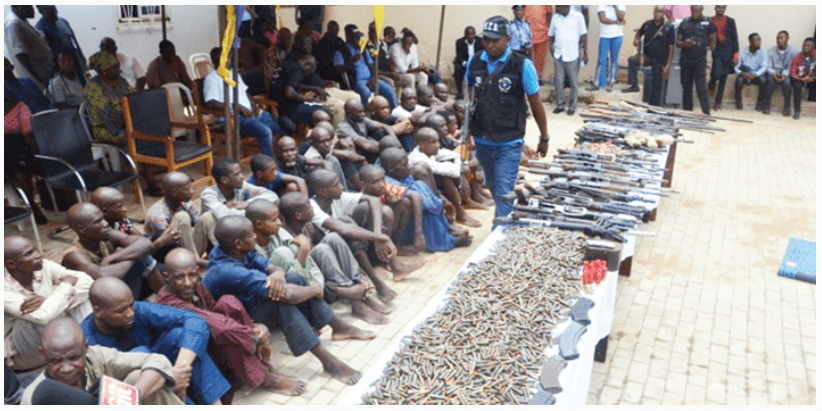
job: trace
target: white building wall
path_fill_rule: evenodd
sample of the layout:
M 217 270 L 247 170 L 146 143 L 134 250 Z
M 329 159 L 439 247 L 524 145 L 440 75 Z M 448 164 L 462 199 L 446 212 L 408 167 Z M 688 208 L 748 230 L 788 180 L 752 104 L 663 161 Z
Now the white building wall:
M 161 23 L 157 20 L 152 28 L 141 27 L 123 28 L 118 29 L 118 5 L 57 5 L 58 15 L 68 21 L 74 31 L 83 52 L 87 58 L 99 50 L 100 40 L 105 37 L 111 37 L 117 42 L 119 52 L 134 56 L 138 59 L 145 70 L 150 62 L 159 55 L 159 43 L 162 39 Z M 219 40 L 216 5 L 191 6 L 187 5 L 171 5 L 166 7 L 172 19 L 171 25 L 167 28 L 167 38 L 174 43 L 178 54 L 188 66 L 188 58 L 190 54 L 206 52 L 218 45 Z M 28 21 L 34 26 L 41 17 L 35 7 L 35 17 Z M 11 13 L 11 5 L 4 5 L 4 15 Z

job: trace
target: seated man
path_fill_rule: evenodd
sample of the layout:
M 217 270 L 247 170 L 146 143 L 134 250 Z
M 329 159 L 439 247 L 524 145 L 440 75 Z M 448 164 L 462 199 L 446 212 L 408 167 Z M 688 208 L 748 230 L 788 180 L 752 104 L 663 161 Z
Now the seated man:
M 95 405 L 99 403 L 99 383 L 104 375 L 134 386 L 138 391 L 140 405 L 183 405 L 183 402 L 173 391 L 177 383 L 175 371 L 167 358 L 159 354 L 136 352 L 121 352 L 115 349 L 96 345 L 90 346 L 80 325 L 73 319 L 64 317 L 53 320 L 46 324 L 40 344 L 40 352 L 47 359 L 46 368 L 23 392 L 22 405 Z
M 66 108 L 78 108 L 85 101 L 84 82 L 78 75 L 75 69 L 75 63 L 71 53 L 67 52 L 63 52 L 58 57 L 58 61 L 60 70 L 51 80 L 45 91 L 48 98 L 52 100 L 57 107 L 61 109 Z
M 288 272 L 296 272 L 310 284 L 315 284 L 324 288 L 324 300 L 330 304 L 340 299 L 347 299 L 352 308 L 352 315 L 372 324 L 384 324 L 389 321 L 384 314 L 390 313 L 391 309 L 377 300 L 370 292 L 372 286 L 361 279 L 359 265 L 345 241 L 336 233 L 327 234 L 314 248 L 308 236 L 303 233 L 303 228 L 311 219 L 300 220 L 295 219 L 294 212 L 313 218 L 313 209 L 309 206 L 304 209 L 297 209 L 301 205 L 308 205 L 308 197 L 298 193 L 289 193 L 290 203 L 285 204 L 290 216 L 281 215 L 278 206 L 264 200 L 256 200 L 249 205 L 246 215 L 252 222 L 257 240 L 256 250 L 272 264 Z
M 106 186 L 101 186 L 92 192 L 89 202 L 97 206 L 103 213 L 105 219 L 111 227 L 112 230 L 117 230 L 129 235 L 147 236 L 145 231 L 134 224 L 128 217 L 128 208 L 125 202 L 125 198 L 121 192 L 114 188 Z M 161 262 L 166 253 L 173 247 L 177 246 L 180 240 L 180 231 L 178 226 L 172 226 L 171 228 L 151 237 L 152 243 L 152 256 Z
M 407 87 L 414 88 L 419 85 L 428 83 L 428 75 L 430 71 L 420 64 L 416 44 L 414 44 L 414 34 L 410 31 L 405 31 L 400 40 L 389 48 L 390 61 L 394 72 L 400 74 L 403 88 Z
M 312 223 L 325 233 L 336 232 L 346 239 L 361 267 L 374 266 L 378 261 L 386 264 L 388 270 L 393 273 L 394 281 L 399 281 L 422 266 L 422 261 L 414 261 L 407 265 L 400 262 L 397 256 L 397 250 L 390 238 L 391 234 L 389 230 L 393 225 L 393 213 L 389 208 L 385 209 L 377 198 L 359 193 L 342 192 L 339 180 L 334 174 L 324 170 L 315 170 L 309 177 L 309 187 L 314 196 L 310 202 L 314 212 Z M 377 275 L 373 273 L 370 277 L 380 298 L 385 302 L 391 301 L 396 295 L 394 291 L 387 287 Z M 366 269 L 366 274 L 371 274 L 373 270 Z
M 136 235 L 129 235 L 110 228 L 99 208 L 91 203 L 78 203 L 69 208 L 66 217 L 67 224 L 78 235 L 78 243 L 65 251 L 61 264 L 69 269 L 84 272 L 93 278 L 114 277 L 122 280 L 127 284 L 135 298 L 142 299 L 159 290 L 164 285 L 160 274 L 156 269 L 157 262 L 151 257 L 152 245 L 151 241 L 144 237 Z
M 273 202 L 279 201 L 277 194 L 263 187 L 253 185 L 245 180 L 239 162 L 231 158 L 220 158 L 213 164 L 212 175 L 216 181 L 216 185 L 205 188 L 201 195 L 202 213 L 211 212 L 216 220 L 228 215 L 243 215 L 249 201 L 253 198 L 265 198 Z
M 352 98 L 359 98 L 359 94 L 355 91 L 339 89 L 333 81 L 322 79 L 317 71 L 317 63 L 315 57 L 306 56 L 300 63 L 304 69 L 303 76 L 300 86 L 300 92 L 312 91 L 323 104 L 324 112 L 332 116 L 324 121 L 329 121 L 336 126 L 341 122 L 344 116 L 343 107 L 345 101 Z
M 210 331 L 205 320 L 194 312 L 149 302 L 135 301 L 127 285 L 117 278 L 108 277 L 95 280 L 90 290 L 90 298 L 95 312 L 81 323 L 90 344 L 114 348 L 124 352 L 160 353 L 170 361 L 174 361 L 173 376 L 177 383 L 174 392 L 188 403 L 209 404 L 221 404 L 220 398 L 230 390 L 230 385 L 220 372 L 207 352 Z
M 420 118 L 422 114 L 429 110 L 427 107 L 418 104 L 417 93 L 414 88 L 407 87 L 402 89 L 401 94 L 401 104 L 392 110 L 391 114 L 401 120 L 403 119 L 410 118 L 415 122 Z
M 304 77 L 309 75 L 313 72 L 316 65 L 314 58 L 311 54 L 303 54 L 296 62 L 287 60 L 275 69 L 269 88 L 269 97 L 278 102 L 278 111 L 280 115 L 288 117 L 295 123 L 312 123 L 312 113 L 323 108 L 321 101 L 325 99 L 326 93 L 322 90 L 322 83 L 320 87 L 321 94 L 311 90 L 302 90 L 301 85 L 304 81 Z M 310 41 L 310 37 L 306 37 L 307 41 Z
M 427 250 L 431 252 L 442 251 L 448 251 L 455 247 L 465 247 L 471 245 L 472 237 L 464 234 L 456 238 L 449 234 L 449 224 L 443 213 L 443 208 L 447 200 L 438 197 L 429 185 L 422 181 L 414 179 L 410 174 L 410 169 L 407 154 L 400 148 L 388 148 L 380 154 L 380 160 L 386 171 L 385 183 L 403 186 L 420 194 L 424 211 L 422 221 Z
M 373 119 L 381 123 L 391 126 L 395 134 L 402 143 L 404 148 L 407 147 L 407 151 L 411 151 L 416 144 L 413 138 L 414 125 L 412 123 L 410 118 L 399 119 L 397 116 L 393 115 L 387 100 L 381 96 L 377 96 L 371 100 L 369 107 L 369 111 L 371 111 Z M 416 99 L 415 94 L 413 99 Z M 380 142 L 383 140 L 380 137 Z
M 252 173 L 248 180 L 250 184 L 264 187 L 269 190 L 276 193 L 283 194 L 290 192 L 299 191 L 308 196 L 308 190 L 304 179 L 278 170 L 277 163 L 274 158 L 264 154 L 260 154 L 253 156 L 250 165 Z
M 313 159 L 318 159 L 330 163 L 333 171 L 337 176 L 342 184 L 345 191 L 350 191 L 358 186 L 359 182 L 356 172 L 356 167 L 354 161 L 361 164 L 366 162 L 366 158 L 356 153 L 353 149 L 347 150 L 336 150 L 332 154 L 332 150 L 334 143 L 334 130 L 330 131 L 322 125 L 326 124 L 330 127 L 330 123 L 325 122 L 321 122 L 309 133 L 309 137 L 312 141 L 312 145 L 305 154 L 306 160 Z M 335 154 L 338 152 L 343 152 L 348 156 L 346 160 L 347 169 L 344 169 L 342 164 Z
M 201 283 L 198 267 L 194 256 L 190 251 L 183 249 L 175 249 L 166 256 L 165 262 L 166 270 L 163 275 L 167 285 L 158 293 L 157 303 L 195 312 L 207 322 L 211 332 L 210 349 L 216 363 L 231 371 L 235 377 L 252 389 L 259 387 L 279 394 L 292 396 L 299 395 L 305 390 L 304 382 L 286 376 L 277 372 L 269 362 L 272 354 L 269 329 L 263 324 L 253 322 L 240 301 L 232 295 L 223 295 L 219 300 L 215 301 Z
M 801 52 L 797 53 L 791 62 L 790 74 L 793 89 L 794 109 L 795 113 L 793 119 L 800 120 L 802 92 L 802 88 L 808 85 L 815 86 L 815 59 L 816 55 L 815 50 L 815 38 L 809 37 L 804 40 Z
M 395 135 L 394 131 L 390 126 L 373 120 L 366 117 L 363 104 L 355 99 L 347 101 L 344 106 L 345 114 L 345 118 L 336 130 L 339 140 L 348 139 L 354 144 L 358 153 L 364 155 L 369 162 L 373 163 L 379 155 L 379 140 L 374 138 L 376 131 L 382 130 L 385 135 Z
M 324 293 L 321 286 L 309 284 L 296 273 L 285 274 L 283 270 L 271 264 L 255 251 L 256 239 L 251 222 L 243 216 L 228 216 L 218 221 L 215 233 L 219 246 L 211 250 L 209 268 L 203 280 L 203 285 L 217 300 L 226 294 L 233 294 L 241 301 L 253 320 L 265 324 L 270 329 L 281 328 L 289 348 L 296 357 L 310 351 L 323 365 L 324 370 L 344 383 L 354 385 L 362 375 L 330 353 L 321 343 L 315 331 L 329 325 L 332 329 L 332 340 L 359 339 L 365 340 L 375 338 L 374 333 L 361 330 L 339 318 L 322 298 Z
M 280 135 L 284 134 L 277 124 L 277 120 L 267 111 L 261 110 L 259 106 L 253 107 L 247 94 L 247 87 L 242 78 L 238 77 L 239 98 L 238 102 L 240 114 L 240 133 L 244 136 L 253 136 L 259 140 L 261 153 L 273 156 L 273 135 Z M 215 68 L 206 77 L 203 84 L 203 98 L 208 108 L 224 112 L 225 106 L 223 87 L 224 81 L 217 73 Z M 219 67 L 221 49 L 217 47 L 210 51 L 213 67 Z M 233 100 L 233 93 L 229 93 L 229 105 Z
M 399 247 L 399 255 L 414 255 L 425 250 L 425 239 L 422 226 L 422 201 L 419 194 L 399 185 L 385 183 L 385 172 L 377 165 L 367 164 L 359 171 L 363 187 L 363 194 L 373 196 L 381 199 L 382 204 L 391 208 L 394 215 L 393 225 L 390 229 L 392 239 Z
M 191 183 L 191 178 L 185 173 L 177 171 L 164 174 L 161 183 L 165 196 L 150 207 L 146 215 L 145 224 L 146 233 L 153 238 L 162 237 L 163 233 L 177 231 L 179 238 L 178 244 L 194 253 L 201 267 L 207 265 L 207 261 L 201 258 L 209 245 L 213 245 L 217 242 L 213 237 L 213 227 L 217 223 L 212 213 L 208 212 L 200 214 L 192 201 L 194 192 Z
M 160 88 L 162 85 L 172 83 L 182 83 L 191 90 L 193 87 L 193 82 L 188 74 L 186 66 L 182 59 L 176 53 L 176 49 L 173 43 L 168 40 L 162 40 L 159 44 L 159 49 L 160 55 L 150 62 L 148 67 L 146 77 L 149 88 L 154 89 Z
M 69 270 L 54 262 L 43 259 L 32 242 L 27 237 L 11 236 L 4 239 L 4 265 L 5 269 L 4 292 L 4 316 L 5 362 L 18 372 L 22 372 L 38 368 L 44 365 L 44 359 L 38 349 L 43 328 L 50 320 L 67 315 L 81 320 L 91 312 L 91 306 L 88 300 L 88 290 L 94 280 L 83 272 Z
M 292 137 L 284 136 L 278 140 L 276 163 L 276 168 L 286 174 L 300 178 L 304 181 L 310 171 L 319 166 L 332 170 L 331 164 L 317 157 L 308 159 L 303 155 L 299 153 L 296 142 Z
M 756 105 L 756 111 L 761 111 L 765 114 L 769 114 L 769 109 L 765 111 L 764 104 L 764 98 L 766 86 L 768 82 L 767 77 L 768 59 L 766 51 L 760 48 L 761 42 L 760 36 L 756 33 L 749 34 L 749 47 L 741 50 L 739 54 L 739 60 L 734 69 L 737 76 L 735 83 L 735 96 L 736 108 L 741 111 L 742 107 L 741 95 L 742 87 L 746 84 L 757 84 L 759 88 Z
M 362 104 L 366 106 L 374 88 L 378 85 L 379 94 L 387 98 L 392 108 L 397 105 L 393 89 L 384 81 L 379 80 L 374 70 L 374 62 L 370 55 L 359 48 L 359 40 L 363 35 L 354 24 L 349 24 L 345 26 L 346 43 L 334 53 L 333 62 L 336 69 L 341 75 L 347 74 L 350 84 L 350 88 L 360 95 Z
M 448 86 L 444 83 L 438 83 L 433 86 L 434 97 L 438 103 L 439 103 L 449 110 L 453 110 L 454 100 L 450 95 Z
M 764 104 L 766 109 L 770 109 L 771 100 L 774 88 L 778 87 L 782 89 L 782 93 L 784 102 L 783 113 L 784 117 L 790 116 L 791 96 L 790 62 L 798 52 L 796 48 L 788 44 L 789 38 L 789 33 L 783 30 L 778 33 L 776 40 L 776 45 L 768 51 L 768 67 L 767 74 L 768 80 L 767 84 Z
M 424 84 L 417 87 L 417 98 L 418 104 L 431 109 L 431 111 L 435 111 L 443 108 L 443 104 L 436 99 L 435 99 L 433 90 L 428 84 Z

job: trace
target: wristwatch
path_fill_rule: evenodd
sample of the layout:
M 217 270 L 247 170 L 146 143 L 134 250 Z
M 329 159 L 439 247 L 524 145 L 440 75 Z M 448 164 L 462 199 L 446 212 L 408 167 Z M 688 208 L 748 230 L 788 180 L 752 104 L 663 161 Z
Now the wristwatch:
M 550 139 L 550 137 L 546 137 L 544 138 L 541 136 L 539 141 L 542 142 L 548 142 Z

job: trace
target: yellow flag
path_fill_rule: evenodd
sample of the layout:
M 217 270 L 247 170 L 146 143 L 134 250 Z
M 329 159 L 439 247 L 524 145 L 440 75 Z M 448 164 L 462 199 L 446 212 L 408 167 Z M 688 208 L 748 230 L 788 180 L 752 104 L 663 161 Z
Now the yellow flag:
M 359 44 L 360 52 L 362 52 L 365 48 L 368 42 L 368 38 L 364 36 L 360 39 Z
M 226 5 L 226 10 L 227 24 L 223 36 L 222 45 L 222 49 L 219 66 L 217 70 L 218 75 L 222 77 L 224 81 L 233 87 L 237 85 L 231 78 L 230 71 L 226 66 L 228 61 L 228 57 L 233 45 L 236 29 L 236 18 L 234 6 L 230 5 Z
M 278 27 L 283 27 L 282 17 L 281 14 L 280 5 L 276 5 L 276 12 L 278 20 Z
M 382 30 L 385 19 L 385 5 L 373 5 L 374 14 L 374 18 L 376 33 L 379 39 L 382 35 Z

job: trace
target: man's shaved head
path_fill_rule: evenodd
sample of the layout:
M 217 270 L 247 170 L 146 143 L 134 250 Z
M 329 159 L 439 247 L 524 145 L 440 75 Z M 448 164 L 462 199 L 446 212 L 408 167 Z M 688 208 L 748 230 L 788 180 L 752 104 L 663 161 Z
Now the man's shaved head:
M 90 197 L 89 201 L 99 207 L 104 204 L 108 204 L 119 199 L 124 197 L 117 189 L 110 187 L 106 186 L 102 186 L 93 191 Z
M 430 106 L 432 102 L 431 100 L 434 94 L 432 89 L 426 84 L 421 84 L 417 86 L 417 94 L 418 104 L 426 106 Z
M 379 142 L 379 151 L 381 152 L 390 147 L 401 148 L 403 147 L 401 143 L 397 137 L 392 135 L 385 135 Z
M 359 174 L 360 178 L 363 183 L 367 183 L 372 181 L 376 178 L 378 178 L 384 174 L 383 169 L 375 165 L 371 164 L 366 164 L 360 169 Z
M 268 200 L 264 199 L 255 199 L 249 203 L 245 211 L 246 218 L 252 222 L 252 225 L 258 221 L 266 219 L 271 211 L 277 206 L 272 202 Z
M 114 188 L 106 186 L 102 186 L 93 191 L 90 197 L 89 201 L 99 207 L 104 214 L 107 220 L 112 221 L 120 221 L 126 219 L 128 215 L 128 209 L 125 202 L 125 198 L 121 192 Z
M 217 222 L 214 233 L 216 239 L 223 250 L 231 250 L 237 240 L 242 238 L 254 230 L 252 224 L 245 216 L 234 215 L 223 217 Z
M 76 232 L 82 226 L 88 225 L 92 223 L 96 216 L 103 214 L 99 207 L 91 203 L 77 203 L 70 207 L 66 214 L 66 220 L 69 226 Z
M 161 185 L 166 195 L 170 190 L 177 189 L 182 187 L 191 182 L 191 178 L 186 174 L 182 172 L 175 171 L 164 174 L 161 180 Z
M 277 145 L 278 150 L 281 151 L 285 148 L 292 147 L 290 146 L 295 146 L 296 148 L 296 141 L 291 137 L 287 136 L 283 136 L 279 138 Z
M 447 100 L 449 96 L 449 91 L 448 86 L 444 83 L 438 83 L 434 85 L 434 93 L 437 98 L 443 101 Z
M 331 135 L 327 129 L 327 128 L 322 125 L 326 122 L 321 122 L 314 128 L 313 128 L 309 134 L 309 138 L 310 138 L 314 141 L 328 137 L 331 137 Z
M 369 104 L 369 109 L 375 119 L 381 121 L 385 120 L 390 117 L 391 110 L 390 105 L 388 101 L 385 97 L 379 95 L 375 95 L 372 99 Z
M 82 387 L 82 378 L 86 372 L 86 357 L 88 346 L 84 332 L 80 325 L 72 317 L 61 317 L 50 321 L 46 324 L 41 335 L 39 352 L 44 358 L 48 375 L 55 380 L 73 387 Z
M 19 258 L 24 248 L 33 243 L 25 237 L 17 236 L 11 236 L 9 237 L 5 237 L 4 242 L 4 260 L 15 260 Z
M 380 161 L 383 166 L 387 168 L 407 156 L 404 150 L 397 148 L 389 148 L 380 153 Z
M 417 143 L 419 144 L 424 142 L 435 141 L 439 140 L 439 136 L 435 130 L 429 127 L 423 127 L 414 132 L 414 137 Z
M 354 98 L 347 100 L 344 104 L 344 110 L 346 114 L 347 115 L 348 115 L 354 110 L 362 110 L 363 106 L 361 100 L 356 98 Z
M 325 111 L 323 110 L 317 110 L 312 113 L 313 124 L 317 125 L 316 124 L 321 121 L 329 121 L 329 123 L 332 119 L 330 115 Z
M 320 190 L 330 186 L 333 182 L 333 180 L 337 179 L 337 174 L 329 170 L 323 169 L 317 169 L 309 174 L 307 183 L 312 193 L 316 193 Z
M 134 298 L 131 290 L 125 282 L 115 277 L 108 276 L 96 279 L 90 288 L 89 293 L 89 298 L 93 306 L 98 306 L 104 309 L 115 306 L 129 298 Z
M 164 260 L 166 271 L 185 270 L 193 267 L 197 267 L 196 257 L 192 252 L 187 249 L 179 246 L 178 248 L 172 249 L 166 256 Z
M 283 195 L 280 199 L 279 207 L 281 215 L 286 222 L 292 222 L 298 212 L 306 212 L 310 207 L 308 197 L 299 192 L 293 192 Z
M 425 127 L 429 127 L 435 129 L 447 123 L 446 119 L 442 116 L 436 113 L 431 113 L 426 119 L 424 123 Z
M 336 132 L 333 126 L 330 122 L 326 121 L 323 121 L 316 124 L 315 128 L 322 128 L 326 130 L 332 138 L 335 136 Z
M 85 345 L 85 335 L 83 329 L 77 321 L 70 317 L 66 316 L 57 318 L 48 322 L 44 328 L 41 337 L 41 348 L 48 350 L 58 345 L 69 345 L 74 346 L 81 345 Z
M 4 266 L 14 278 L 18 278 L 18 275 L 26 276 L 43 269 L 43 259 L 32 241 L 27 238 L 19 236 L 11 236 L 4 239 Z

